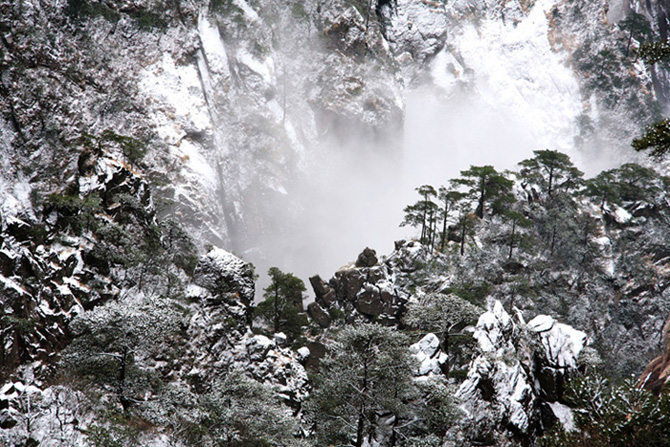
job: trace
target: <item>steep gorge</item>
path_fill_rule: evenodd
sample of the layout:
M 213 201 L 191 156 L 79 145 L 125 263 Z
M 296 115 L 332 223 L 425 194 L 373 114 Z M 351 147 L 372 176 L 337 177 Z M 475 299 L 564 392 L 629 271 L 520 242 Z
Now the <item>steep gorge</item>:
M 563 365 L 540 346 L 561 320 L 585 332 L 615 378 L 638 373 L 661 348 L 661 328 L 667 312 L 666 274 L 667 202 L 663 172 L 639 190 L 654 196 L 620 201 L 607 209 L 594 198 L 571 198 L 566 232 L 579 217 L 593 222 L 593 232 L 565 241 L 560 261 L 541 244 L 520 253 L 517 264 L 507 262 L 506 223 L 492 218 L 477 225 L 467 256 L 429 254 L 420 242 L 392 242 L 416 236 L 410 229 L 398 229 L 403 206 L 414 200 L 413 188 L 422 184 L 444 185 L 472 163 L 511 168 L 543 146 L 567 152 L 588 175 L 636 159 L 628 149 L 630 139 L 667 107 L 668 70 L 661 65 L 648 68 L 634 57 L 639 42 L 668 37 L 664 2 L 457 1 L 448 3 L 404 0 L 386 2 L 230 0 L 155 1 L 0 1 L 0 208 L 1 352 L 0 422 L 7 445 L 101 445 L 105 433 L 126 444 L 197 445 L 217 430 L 207 425 L 215 383 L 235 388 L 234 371 L 270 385 L 283 404 L 299 415 L 311 384 L 305 369 L 315 366 L 338 328 L 369 321 L 402 327 L 406 305 L 433 293 L 456 294 L 491 309 L 476 330 L 483 334 L 500 324 L 507 332 L 492 349 L 465 344 L 461 351 L 444 354 L 429 337 L 411 349 L 430 373 L 438 376 L 447 355 L 458 380 L 468 379 L 483 397 L 498 392 L 499 406 L 486 399 L 469 403 L 493 419 L 452 426 L 456 431 L 479 424 L 476 433 L 450 433 L 451 439 L 525 443 L 542 433 L 561 409 L 549 411 L 547 405 L 563 405 Z M 312 280 L 316 301 L 307 307 L 312 319 L 301 340 L 287 340 L 285 335 L 252 333 L 255 271 L 262 274 L 273 264 L 304 277 L 336 273 L 332 281 Z M 542 221 L 546 204 L 517 185 L 515 192 L 528 218 Z M 66 366 L 83 380 L 93 371 L 105 371 L 84 392 L 59 372 Z M 366 255 L 338 271 L 368 245 L 389 257 Z M 313 429 L 303 424 L 289 433 L 305 443 Z M 495 380 L 513 372 L 518 388 L 503 388 Z M 636 11 L 647 26 L 634 28 L 625 20 Z M 580 247 L 594 248 L 587 263 Z M 255 288 L 260 291 L 270 281 L 264 277 Z M 484 351 L 500 356 L 489 362 Z M 546 227 L 533 236 L 546 237 Z

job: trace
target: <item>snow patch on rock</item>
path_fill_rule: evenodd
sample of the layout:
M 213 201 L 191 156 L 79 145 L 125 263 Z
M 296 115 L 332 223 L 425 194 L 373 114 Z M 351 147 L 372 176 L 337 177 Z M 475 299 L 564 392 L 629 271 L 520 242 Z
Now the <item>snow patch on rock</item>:
M 557 322 L 551 317 L 545 315 L 541 315 L 536 317 L 528 323 L 528 327 L 540 335 L 545 351 L 548 360 L 551 366 L 559 368 L 575 368 L 577 357 L 585 345 L 587 335 L 583 332 L 575 329 L 570 326 Z
M 447 35 L 448 26 L 445 7 L 442 3 L 425 1 L 421 2 L 409 0 L 398 0 L 394 9 L 389 4 L 383 9 L 383 13 L 389 17 L 389 25 L 386 31 L 386 36 L 392 47 L 397 54 L 399 60 L 415 61 L 421 64 L 441 50 L 444 46 Z
M 517 431 L 525 433 L 539 432 L 543 430 L 543 403 L 549 403 L 548 397 L 560 398 L 561 388 L 555 384 L 562 382 L 557 377 L 566 375 L 576 367 L 576 360 L 586 341 L 586 335 L 545 315 L 538 315 L 526 325 L 521 320 L 517 325 L 497 300 L 490 309 L 480 317 L 474 335 L 483 354 L 472 360 L 466 380 L 461 385 L 457 393 L 462 402 L 462 408 L 473 426 L 493 421 L 502 426 L 505 420 Z M 557 417 L 569 424 L 569 417 L 561 406 L 555 405 Z M 538 348 L 544 356 L 536 356 Z
M 437 375 L 442 374 L 441 366 L 447 361 L 447 355 L 440 351 L 440 342 L 438 337 L 432 333 L 428 333 L 418 342 L 410 346 L 410 352 L 418 362 L 418 368 L 416 372 L 417 376 Z

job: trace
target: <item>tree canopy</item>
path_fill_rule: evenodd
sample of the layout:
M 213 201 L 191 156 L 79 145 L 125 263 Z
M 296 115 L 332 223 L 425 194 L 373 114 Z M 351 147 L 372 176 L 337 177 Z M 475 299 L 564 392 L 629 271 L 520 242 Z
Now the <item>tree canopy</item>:
M 535 157 L 521 161 L 519 165 L 521 168 L 519 174 L 525 184 L 531 184 L 539 186 L 541 190 L 547 197 L 551 197 L 554 192 L 559 189 L 564 190 L 571 190 L 577 187 L 584 174 L 574 166 L 568 155 L 552 149 L 534 151 Z
M 267 271 L 272 283 L 264 289 L 264 300 L 255 307 L 254 314 L 272 328 L 273 332 L 284 332 L 291 341 L 302 333 L 302 327 L 308 323 L 306 317 L 302 312 L 303 293 L 306 289 L 303 281 L 290 273 L 285 273 L 276 267 L 272 267 Z
M 489 206 L 492 214 L 500 213 L 505 207 L 508 204 L 515 201 L 512 191 L 514 182 L 506 177 L 506 175 L 495 170 L 494 166 L 486 165 L 484 166 L 472 166 L 467 170 L 461 171 L 461 178 L 453 180 L 455 184 L 464 186 L 468 188 L 466 196 L 477 203 L 475 214 L 478 218 L 483 218 L 486 214 Z
M 407 416 L 407 405 L 417 390 L 412 380 L 411 358 L 408 349 L 408 337 L 395 329 L 375 324 L 362 324 L 344 328 L 338 335 L 329 353 L 322 361 L 315 388 L 310 398 L 310 410 L 320 445 L 350 445 L 361 447 L 367 438 L 371 444 L 384 427 L 380 425 L 380 415 L 391 413 L 396 421 Z

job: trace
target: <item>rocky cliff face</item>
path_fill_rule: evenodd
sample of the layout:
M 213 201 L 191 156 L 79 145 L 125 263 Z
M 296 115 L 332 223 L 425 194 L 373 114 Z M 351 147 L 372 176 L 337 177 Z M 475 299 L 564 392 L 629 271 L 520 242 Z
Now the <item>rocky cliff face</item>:
M 25 177 L 36 190 L 51 192 L 74 172 L 74 162 L 84 148 L 78 141 L 83 132 L 97 137 L 107 129 L 140 140 L 147 155 L 133 162 L 145 170 L 165 208 L 160 211 L 177 215 L 202 244 L 212 243 L 245 252 L 266 266 L 261 252 L 290 251 L 292 245 L 272 236 L 278 230 L 290 240 L 315 198 L 298 192 L 302 187 L 327 188 L 314 180 L 342 162 L 342 172 L 351 172 L 351 164 L 365 165 L 362 176 L 374 176 L 371 184 L 397 175 L 397 160 L 374 175 L 374 164 L 383 159 L 394 160 L 401 150 L 406 91 L 421 84 L 435 87 L 446 101 L 490 104 L 499 116 L 513 109 L 538 143 L 568 150 L 576 137 L 586 149 L 627 139 L 649 120 L 650 103 L 656 97 L 663 103 L 663 70 L 649 72 L 632 58 L 632 50 L 642 40 L 664 34 L 664 5 L 654 3 L 628 6 L 646 17 L 648 34 L 629 31 L 621 21 L 626 9 L 608 16 L 606 1 L 573 6 L 558 2 L 440 3 L 406 1 L 390 2 L 310 2 L 218 1 L 209 3 L 194 0 L 168 6 L 149 1 L 134 1 L 120 9 L 96 1 L 4 3 L 3 46 L 3 131 L 6 153 L 16 155 L 4 168 L 8 183 Z M 532 58 L 540 58 L 551 73 L 538 70 Z M 18 169 L 19 164 L 41 174 L 39 179 Z M 489 95 L 506 100 L 496 106 L 484 95 Z M 291 254 L 297 266 L 302 253 Z M 516 87 L 498 92 L 499 85 Z M 519 77 L 529 80 L 516 86 Z
M 663 349 L 662 353 L 648 364 L 642 373 L 640 379 L 640 383 L 647 389 L 656 394 L 659 394 L 665 390 L 665 386 L 668 380 L 668 376 L 670 375 L 670 347 L 668 344 L 670 340 L 669 334 L 670 330 L 670 326 L 667 321 L 663 331 Z
M 304 363 L 315 361 L 325 347 L 309 339 L 299 351 L 290 350 L 281 334 L 270 337 L 250 332 L 255 276 L 248 257 L 264 266 L 273 250 L 297 259 L 295 240 L 317 234 L 340 243 L 331 226 L 350 217 L 359 229 L 360 215 L 343 211 L 362 196 L 364 210 L 375 200 L 370 184 L 384 189 L 398 177 L 408 90 L 424 87 L 443 105 L 484 104 L 478 123 L 512 116 L 539 145 L 610 149 L 639 130 L 667 102 L 668 74 L 663 68 L 648 69 L 632 57 L 641 40 L 668 37 L 668 14 L 664 2 L 560 2 L 298 1 L 233 0 L 164 2 L 133 0 L 120 4 L 90 0 L 20 1 L 0 0 L 0 384 L 0 439 L 8 445 L 77 445 L 105 424 L 96 401 L 56 374 L 62 366 L 77 367 L 75 347 L 95 358 L 114 359 L 98 367 L 120 382 L 109 388 L 93 382 L 96 398 L 122 412 L 129 404 L 148 410 L 132 423 L 153 423 L 158 429 L 141 442 L 169 444 L 186 426 L 203 422 L 196 401 L 234 370 L 270 385 L 294 411 L 309 392 Z M 537 309 L 556 317 L 513 321 L 497 306 L 476 329 L 481 349 L 461 391 L 470 415 L 497 414 L 492 426 L 504 425 L 515 435 L 541 432 L 549 411 L 559 418 L 562 381 L 578 353 L 582 336 L 556 322 L 559 318 L 587 331 L 606 361 L 622 375 L 638 371 L 658 350 L 667 299 L 667 200 L 659 195 L 606 209 L 584 200 L 579 212 L 596 220 L 596 229 L 585 242 L 598 259 L 584 269 L 566 264 L 550 265 L 546 257 L 526 257 L 511 265 L 494 245 L 503 223 L 481 225 L 478 242 L 485 250 L 446 264 L 415 242 L 398 242 L 395 253 L 381 259 L 370 249 L 328 281 L 311 278 L 316 298 L 307 311 L 324 333 L 344 325 L 368 320 L 401 327 L 406 306 L 427 292 L 458 292 L 476 302 L 487 296 L 534 315 Z M 437 374 L 446 357 L 428 334 L 414 346 L 419 375 Z M 665 378 L 665 354 L 649 366 L 650 382 L 657 388 Z M 323 186 L 340 190 L 323 208 L 319 194 L 303 194 Z M 341 180 L 354 166 L 364 179 L 351 185 Z M 147 332 L 122 331 L 124 319 L 135 322 Z M 625 20 L 633 9 L 642 16 L 635 27 Z M 622 366 L 616 359 L 635 359 Z
M 464 401 L 463 408 L 467 415 L 465 424 L 468 435 L 477 442 L 496 442 L 496 437 L 500 435 L 498 427 L 505 427 L 510 433 L 510 438 L 527 439 L 531 433 L 541 433 L 558 421 L 569 426 L 571 413 L 562 403 L 565 381 L 577 369 L 577 359 L 586 341 L 586 334 L 560 323 L 545 315 L 539 315 L 526 324 L 522 319 L 516 323 L 497 301 L 491 310 L 481 315 L 474 333 L 483 354 L 473 360 L 467 378 L 460 387 L 458 394 Z

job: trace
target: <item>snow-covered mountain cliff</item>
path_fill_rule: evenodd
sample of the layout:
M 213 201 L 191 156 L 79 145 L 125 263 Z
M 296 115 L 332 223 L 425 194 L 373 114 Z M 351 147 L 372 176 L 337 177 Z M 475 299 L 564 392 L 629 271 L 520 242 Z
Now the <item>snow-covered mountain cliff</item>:
M 569 418 L 561 384 L 577 369 L 583 330 L 615 377 L 636 373 L 659 352 L 666 305 L 667 180 L 661 172 L 633 178 L 621 170 L 605 186 L 640 188 L 641 194 L 600 201 L 574 193 L 561 216 L 533 187 L 518 181 L 514 191 L 524 216 L 539 226 L 526 232 L 537 239 L 511 263 L 515 232 L 506 258 L 509 222 L 497 216 L 468 228 L 474 252 L 460 257 L 414 241 L 391 242 L 416 236 L 398 226 L 418 184 L 445 184 L 473 163 L 509 168 L 544 147 L 568 153 L 589 175 L 636 159 L 629 150 L 630 140 L 667 109 L 670 85 L 667 66 L 646 66 L 635 55 L 641 42 L 668 39 L 668 7 L 664 1 L 569 1 L 270 0 L 57 0 L 0 0 L 0 426 L 7 445 L 210 445 L 245 445 L 259 430 L 237 422 L 251 418 L 278 430 L 266 435 L 303 446 L 322 430 L 305 399 L 319 383 L 305 372 L 336 353 L 340 328 L 373 322 L 409 332 L 416 364 L 409 390 L 422 398 L 370 407 L 367 445 L 434 445 L 485 439 L 503 443 L 532 442 L 552 423 L 545 417 Z M 312 277 L 315 300 L 306 306 L 311 321 L 294 334 L 269 330 L 254 306 L 270 279 L 255 277 L 275 265 L 304 277 L 336 273 L 330 281 Z M 491 309 L 476 328 L 477 347 L 464 319 L 451 328 L 458 342 L 450 348 L 444 334 L 427 335 L 404 320 L 409 308 L 439 294 Z M 509 330 L 498 346 L 484 346 L 481 335 L 504 319 Z M 555 337 L 570 341 L 568 364 L 556 357 Z M 418 401 L 441 407 L 440 420 L 424 415 Z M 564 245 L 554 250 L 557 228 L 564 233 Z M 549 233 L 552 221 L 551 256 L 542 243 Z M 265 419 L 253 411 L 270 407 Z M 501 386 L 513 376 L 518 387 Z

